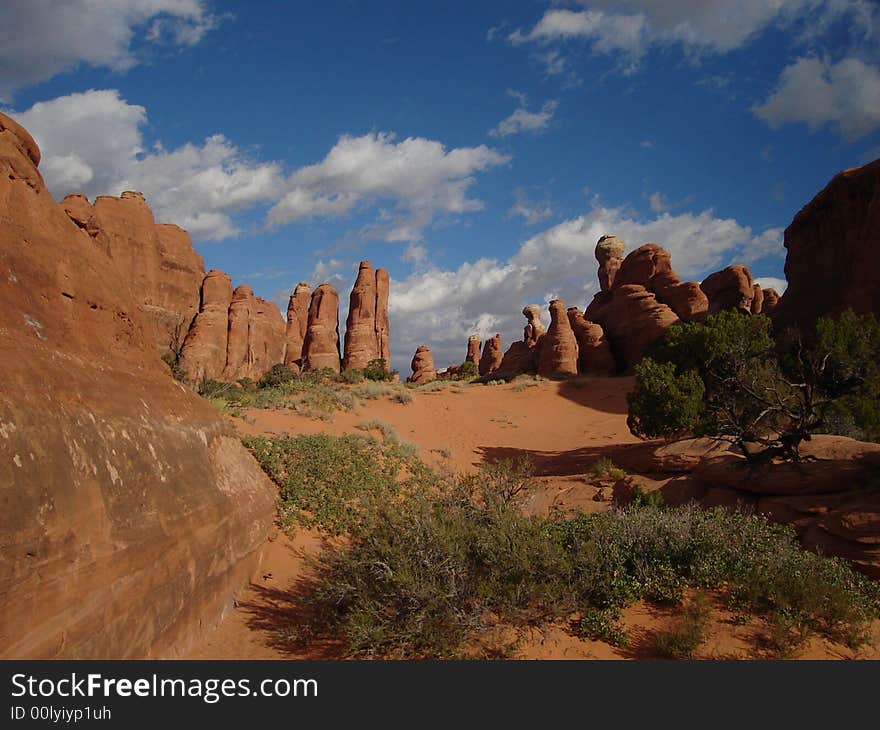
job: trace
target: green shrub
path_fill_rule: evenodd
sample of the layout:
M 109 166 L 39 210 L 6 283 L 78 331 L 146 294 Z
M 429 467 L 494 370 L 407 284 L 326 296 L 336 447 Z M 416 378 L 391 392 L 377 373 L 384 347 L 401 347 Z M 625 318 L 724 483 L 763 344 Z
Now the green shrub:
M 590 472 L 593 478 L 598 479 L 609 479 L 618 480 L 626 477 L 626 472 L 622 469 L 616 466 L 609 457 L 600 457 L 590 466 Z
M 282 363 L 279 363 L 272 366 L 262 377 L 258 383 L 258 388 L 276 387 L 295 380 L 299 380 L 299 373 Z
M 358 384 L 363 383 L 365 379 L 364 370 L 352 369 L 344 370 L 340 375 L 340 381 L 350 384 Z
M 635 368 L 636 386 L 628 396 L 629 409 L 627 423 L 633 434 L 643 438 L 674 438 L 690 434 L 708 436 L 734 444 L 751 463 L 776 457 L 794 461 L 800 460 L 799 445 L 813 433 L 838 429 L 872 438 L 880 435 L 880 328 L 872 314 L 861 318 L 848 311 L 835 319 L 820 317 L 812 333 L 785 332 L 778 344 L 772 339 L 770 318 L 729 311 L 707 317 L 704 321 L 673 325 Z
M 309 619 L 297 629 L 301 640 L 343 636 L 352 655 L 417 657 L 458 655 L 469 638 L 492 622 L 538 623 L 581 615 L 579 632 L 621 644 L 627 639 L 617 622 L 621 609 L 639 599 L 678 603 L 691 590 L 723 590 L 737 611 L 768 616 L 786 615 L 807 629 L 853 645 L 860 642 L 880 603 L 876 584 L 853 572 L 844 562 L 800 550 L 792 529 L 771 525 L 762 517 L 718 509 L 704 511 L 692 506 L 661 509 L 639 506 L 598 514 L 527 516 L 520 509 L 529 484 L 528 465 L 501 461 L 467 477 L 438 478 L 416 459 L 394 450 L 396 445 L 361 438 L 320 436 L 246 442 L 282 490 L 283 513 L 298 522 L 347 533 L 348 539 L 323 551 L 314 561 L 313 580 L 296 599 Z M 678 653 L 695 627 L 686 613 L 683 621 L 690 634 L 670 643 Z
M 365 379 L 375 381 L 392 381 L 398 373 L 396 370 L 389 370 L 386 362 L 383 357 L 369 361 L 367 365 L 362 372 Z
M 319 434 L 277 438 L 247 437 L 241 440 L 280 489 L 280 513 L 282 525 L 288 526 L 318 527 L 332 534 L 339 534 L 353 529 L 369 517 L 378 505 L 393 502 L 409 484 L 403 473 L 404 469 L 423 480 L 428 479 L 426 468 L 412 460 L 412 456 L 397 443 L 382 444 L 363 436 L 349 435 L 338 437 Z
M 478 376 L 478 372 L 477 365 L 471 361 L 465 361 L 460 365 L 457 373 L 456 374 L 456 378 L 466 380 L 474 378 Z

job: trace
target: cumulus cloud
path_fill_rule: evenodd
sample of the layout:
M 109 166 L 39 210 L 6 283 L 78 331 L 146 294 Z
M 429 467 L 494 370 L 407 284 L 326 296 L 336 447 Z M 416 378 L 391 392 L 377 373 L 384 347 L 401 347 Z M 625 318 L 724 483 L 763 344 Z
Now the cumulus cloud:
M 20 113 L 12 112 L 13 116 L 31 132 L 42 151 L 41 171 L 53 196 L 60 198 L 67 194 L 80 192 L 92 198 L 102 194 L 118 195 L 125 190 L 138 190 L 144 193 L 158 220 L 173 222 L 185 228 L 196 238 L 221 239 L 238 233 L 230 215 L 276 195 L 282 181 L 280 165 L 253 161 L 238 147 L 220 134 L 210 136 L 200 145 L 189 143 L 172 150 L 165 150 L 160 144 L 146 152 L 142 129 L 148 124 L 145 107 L 127 103 L 116 90 L 89 90 L 38 103 Z
M 632 72 L 651 46 L 679 46 L 688 57 L 696 57 L 708 53 L 723 54 L 744 46 L 770 27 L 777 26 L 796 31 L 795 35 L 801 42 L 815 36 L 839 19 L 849 19 L 852 42 L 876 40 L 880 31 L 880 13 L 870 0 L 741 0 L 733 4 L 728 0 L 705 0 L 699 3 L 688 0 L 581 0 L 582 10 L 552 8 L 547 10 L 531 29 L 517 29 L 507 35 L 508 40 L 512 45 L 532 44 L 547 47 L 573 42 L 585 43 L 594 53 L 618 55 L 622 70 Z
M 447 150 L 440 142 L 423 138 L 408 138 L 396 143 L 393 133 L 372 133 L 357 137 L 343 135 L 322 161 L 299 169 L 287 181 L 284 194 L 269 212 L 267 219 L 272 226 L 306 218 L 340 216 L 355 209 L 390 201 L 395 205 L 393 211 L 383 210 L 377 225 L 367 230 L 368 235 L 393 241 L 419 241 L 422 237 L 422 231 L 438 213 L 459 214 L 483 209 L 483 202 L 466 194 L 475 180 L 474 174 L 506 163 L 511 158 L 484 145 Z
M 0 99 L 8 99 L 16 89 L 48 79 L 62 71 L 71 69 L 82 63 L 123 72 L 138 63 L 138 58 L 132 47 L 134 41 L 140 34 L 147 42 L 189 46 L 197 43 L 220 22 L 218 17 L 210 12 L 206 0 L 68 0 L 62 3 L 52 0 L 4 0 L 0 28 Z
M 849 57 L 832 64 L 828 60 L 815 57 L 802 57 L 782 70 L 775 90 L 763 103 L 752 107 L 753 114 L 776 129 L 787 123 L 805 123 L 814 131 L 828 124 L 832 125 L 846 140 L 856 140 L 880 127 L 880 67 L 869 65 L 856 58 Z
M 613 232 L 629 244 L 629 250 L 653 240 L 671 252 L 673 266 L 683 278 L 694 280 L 733 262 L 748 263 L 782 251 L 782 230 L 773 228 L 758 233 L 732 219 L 716 218 L 710 209 L 699 214 L 661 215 L 642 221 L 624 210 L 598 206 L 582 216 L 567 220 L 527 239 L 507 261 L 486 258 L 464 263 L 454 271 L 433 267 L 392 282 L 390 308 L 395 363 L 406 363 L 418 345 L 427 344 L 433 349 L 438 366 L 462 362 L 469 334 L 477 333 L 483 338 L 500 332 L 506 348 L 514 339 L 521 339 L 524 320 L 519 312 L 526 303 L 544 303 L 558 296 L 569 305 L 584 308 L 598 288 L 594 250 L 599 236 Z M 545 324 L 550 323 L 545 309 Z
M 552 100 L 545 103 L 540 111 L 532 112 L 527 110 L 524 103 L 488 133 L 493 137 L 504 137 L 525 132 L 539 133 L 547 128 L 554 115 L 558 103 Z

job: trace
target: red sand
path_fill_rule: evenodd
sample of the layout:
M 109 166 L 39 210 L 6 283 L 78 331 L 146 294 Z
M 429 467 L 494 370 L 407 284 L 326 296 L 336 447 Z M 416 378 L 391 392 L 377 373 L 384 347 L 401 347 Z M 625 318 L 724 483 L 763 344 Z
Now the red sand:
M 633 381 L 628 378 L 590 378 L 559 383 L 544 381 L 524 388 L 516 384 L 465 387 L 461 393 L 449 388 L 436 392 L 412 391 L 413 403 L 401 404 L 385 399 L 367 402 L 353 412 L 337 412 L 331 421 L 312 420 L 290 411 L 249 409 L 233 422 L 242 434 L 363 433 L 355 427 L 366 419 L 378 419 L 394 427 L 401 438 L 416 443 L 424 460 L 438 467 L 449 466 L 458 472 L 473 470 L 485 461 L 530 455 L 540 477 L 527 505 L 529 511 L 542 512 L 553 503 L 590 511 L 608 509 L 608 501 L 593 501 L 597 490 L 588 477 L 590 464 L 604 455 L 622 466 L 649 447 L 631 436 L 626 425 L 626 394 Z M 304 555 L 319 551 L 321 542 L 317 533 L 299 530 L 294 540 L 279 532 L 266 546 L 261 572 L 241 595 L 235 610 L 185 658 L 248 659 L 331 658 L 341 654 L 339 645 L 310 646 L 307 654 L 292 653 L 284 634 L 297 620 L 288 591 L 304 574 Z M 513 657 L 543 659 L 591 658 L 602 659 L 650 657 L 650 635 L 674 622 L 674 611 L 640 603 L 625 610 L 622 622 L 634 640 L 625 650 L 602 642 L 577 639 L 559 625 L 522 631 L 505 628 L 484 639 L 490 645 L 516 643 Z M 739 627 L 721 606 L 713 607 L 710 637 L 698 651 L 701 658 L 761 658 L 760 637 L 768 628 L 756 620 Z M 797 654 L 800 659 L 880 658 L 880 621 L 873 626 L 873 645 L 857 652 L 815 637 Z

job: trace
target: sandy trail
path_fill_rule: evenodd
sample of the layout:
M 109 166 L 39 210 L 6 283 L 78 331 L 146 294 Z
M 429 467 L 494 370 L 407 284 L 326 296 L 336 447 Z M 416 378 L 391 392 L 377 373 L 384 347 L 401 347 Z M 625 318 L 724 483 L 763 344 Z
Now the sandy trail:
M 405 405 L 385 399 L 366 402 L 351 412 L 337 412 L 330 421 L 312 420 L 289 410 L 249 409 L 233 421 L 241 434 L 255 435 L 364 433 L 356 427 L 367 419 L 378 419 L 394 427 L 400 437 L 416 444 L 423 459 L 434 466 L 464 472 L 476 469 L 481 463 L 527 455 L 533 460 L 539 478 L 526 506 L 529 511 L 544 511 L 551 503 L 591 511 L 608 509 L 608 501 L 594 501 L 597 491 L 588 475 L 592 462 L 604 456 L 625 468 L 638 462 L 657 445 L 641 442 L 630 434 L 626 425 L 626 394 L 632 385 L 631 378 L 590 378 L 564 382 L 541 381 L 526 387 L 516 384 L 466 387 L 459 392 L 450 388 L 435 392 L 412 391 L 413 401 Z M 267 544 L 260 572 L 241 595 L 234 610 L 186 658 L 211 659 L 275 659 L 339 657 L 342 649 L 337 645 L 310 646 L 307 654 L 294 653 L 285 639 L 285 631 L 298 620 L 291 601 L 291 589 L 305 576 L 304 556 L 318 552 L 322 540 L 316 532 L 299 530 L 293 540 L 279 531 Z M 517 639 L 515 657 L 541 659 L 629 659 L 649 656 L 648 642 L 652 632 L 673 624 L 673 611 L 638 602 L 624 611 L 621 624 L 633 635 L 633 644 L 623 650 L 602 642 L 577 639 L 559 625 L 524 631 L 499 637 L 505 644 Z M 720 605 L 713 608 L 710 637 L 698 654 L 704 658 L 754 658 L 759 622 L 755 621 L 740 627 Z M 816 637 L 797 655 L 801 658 L 826 659 L 880 656 L 880 622 L 874 622 L 874 647 L 856 652 Z

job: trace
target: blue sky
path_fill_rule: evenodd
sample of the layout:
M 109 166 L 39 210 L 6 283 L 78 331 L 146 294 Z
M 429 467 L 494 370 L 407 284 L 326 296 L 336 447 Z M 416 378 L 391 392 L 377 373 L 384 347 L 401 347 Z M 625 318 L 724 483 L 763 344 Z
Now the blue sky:
M 679 274 L 694 280 L 731 263 L 747 263 L 757 277 L 783 278 L 782 229 L 835 172 L 880 157 L 880 11 L 875 3 L 852 0 L 768 0 L 520 2 L 225 2 L 221 0 L 106 0 L 102 3 L 7 0 L 0 9 L 0 107 L 26 125 L 43 149 L 42 172 L 53 193 L 118 194 L 126 189 L 143 190 L 158 219 L 187 227 L 206 262 L 282 305 L 296 281 L 333 282 L 346 301 L 360 258 L 390 269 L 393 362 L 403 372 L 417 344 L 431 345 L 439 366 L 462 361 L 468 335 L 501 332 L 506 345 L 521 336 L 523 304 L 558 297 L 583 308 L 597 288 L 594 246 L 600 234 L 615 233 L 632 248 L 652 240 L 670 249 Z

